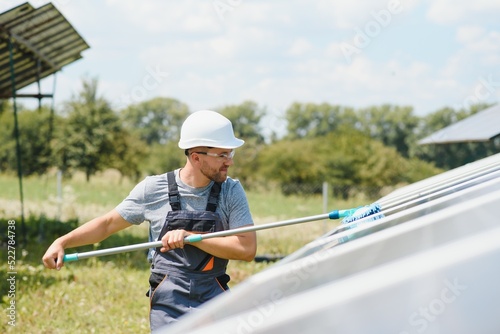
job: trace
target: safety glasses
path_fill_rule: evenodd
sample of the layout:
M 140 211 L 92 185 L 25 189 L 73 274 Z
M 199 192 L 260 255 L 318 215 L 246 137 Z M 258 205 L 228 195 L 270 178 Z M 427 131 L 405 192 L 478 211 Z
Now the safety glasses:
M 235 154 L 235 150 L 232 150 L 228 153 L 223 153 L 219 154 L 210 152 L 193 152 L 191 153 L 195 153 L 209 156 L 217 158 L 220 160 L 227 161 L 233 159 Z

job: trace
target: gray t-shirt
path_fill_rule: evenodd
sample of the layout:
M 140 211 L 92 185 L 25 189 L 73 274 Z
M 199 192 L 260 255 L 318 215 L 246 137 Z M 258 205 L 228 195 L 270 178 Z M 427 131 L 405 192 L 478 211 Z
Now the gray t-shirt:
M 149 241 L 156 241 L 165 221 L 167 214 L 171 209 L 168 198 L 168 188 L 167 173 L 159 175 L 149 176 L 135 186 L 130 193 L 115 209 L 124 219 L 132 224 L 140 224 L 146 221 L 150 223 L 149 237 Z M 225 229 L 232 229 L 248 225 L 253 225 L 253 220 L 250 213 L 245 191 L 239 181 L 228 177 L 222 185 L 216 212 L 220 215 Z M 174 171 L 178 188 L 181 198 L 181 209 L 192 211 L 205 211 L 211 187 L 213 183 L 212 181 L 208 186 L 200 188 L 194 188 L 182 182 L 179 176 L 179 169 Z M 155 249 L 151 249 L 148 258 L 153 255 Z

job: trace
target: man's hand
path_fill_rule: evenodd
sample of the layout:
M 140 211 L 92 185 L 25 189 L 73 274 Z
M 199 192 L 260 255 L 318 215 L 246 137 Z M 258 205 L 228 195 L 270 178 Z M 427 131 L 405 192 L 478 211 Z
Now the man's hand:
M 184 246 L 184 241 L 185 237 L 186 237 L 192 234 L 193 233 L 180 229 L 176 230 L 168 231 L 161 240 L 162 242 L 162 246 L 160 249 L 161 252 L 166 252 L 173 249 L 177 248 L 181 248 L 181 250 Z
M 60 270 L 64 265 L 63 259 L 64 255 L 64 249 L 62 245 L 56 240 L 47 250 L 42 259 L 44 264 L 46 268 Z
M 104 215 L 93 219 L 65 235 L 55 240 L 47 250 L 42 259 L 46 268 L 60 270 L 63 266 L 64 249 L 77 247 L 97 243 L 107 238 L 112 234 L 131 226 L 131 224 L 121 217 L 119 213 L 114 209 Z

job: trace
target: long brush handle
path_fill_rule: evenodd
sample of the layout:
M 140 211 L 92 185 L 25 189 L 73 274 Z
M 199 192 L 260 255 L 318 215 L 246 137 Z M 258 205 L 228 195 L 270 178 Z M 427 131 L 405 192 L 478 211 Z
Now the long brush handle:
M 347 217 L 357 209 L 350 209 L 348 210 L 336 210 L 329 213 L 301 218 L 295 219 L 286 220 L 262 225 L 251 226 L 217 232 L 210 233 L 204 234 L 194 234 L 189 236 L 184 239 L 185 242 L 192 243 L 211 238 L 228 236 L 241 233 L 250 232 L 279 227 L 292 225 L 307 222 L 320 220 L 327 219 L 337 219 Z
M 344 210 L 335 210 L 329 213 L 301 218 L 282 221 L 268 224 L 251 226 L 228 230 L 204 234 L 194 234 L 189 236 L 184 239 L 184 243 L 192 243 L 211 238 L 229 236 L 241 233 L 250 232 L 273 228 L 292 225 L 301 223 L 326 219 L 337 219 L 347 217 L 355 212 L 357 208 Z M 116 254 L 126 252 L 161 247 L 163 243 L 160 241 L 156 241 L 124 246 L 123 246 L 100 250 L 81 253 L 67 254 L 64 255 L 63 262 L 70 262 L 93 257 Z

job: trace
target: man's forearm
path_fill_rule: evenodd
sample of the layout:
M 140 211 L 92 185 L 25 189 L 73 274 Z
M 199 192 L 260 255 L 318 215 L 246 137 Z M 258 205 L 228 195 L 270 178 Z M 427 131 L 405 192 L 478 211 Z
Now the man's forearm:
M 256 252 L 256 239 L 255 232 L 242 233 L 244 234 L 217 238 L 206 239 L 192 244 L 202 250 L 217 257 L 232 260 L 252 261 L 254 259 Z
M 105 239 L 115 232 L 130 226 L 130 224 L 121 217 L 117 212 L 113 210 L 102 216 L 93 219 L 65 235 L 55 241 L 60 243 L 64 249 L 82 246 L 99 242 Z

